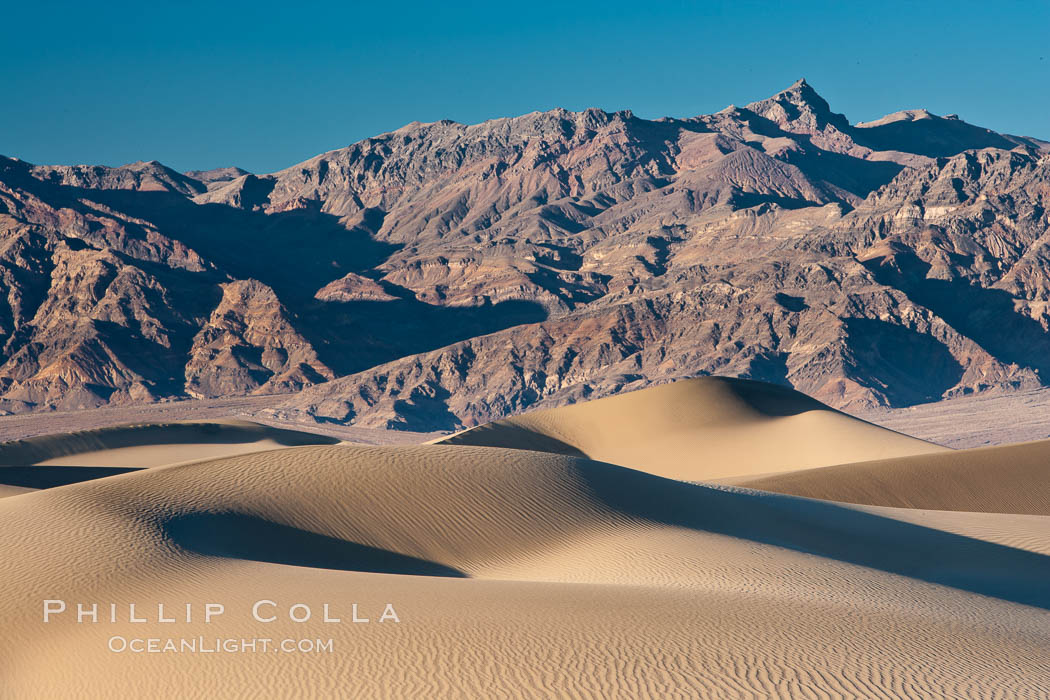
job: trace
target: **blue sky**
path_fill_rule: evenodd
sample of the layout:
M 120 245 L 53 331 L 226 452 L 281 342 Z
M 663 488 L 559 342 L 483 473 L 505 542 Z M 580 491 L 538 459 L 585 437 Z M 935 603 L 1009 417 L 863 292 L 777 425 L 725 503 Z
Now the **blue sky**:
M 395 3 L 145 2 L 69 3 L 40 1 L 6 6 L 0 43 L 0 153 L 38 163 L 123 163 L 154 158 L 181 170 L 236 165 L 258 172 L 272 171 L 410 122 L 448 118 L 467 123 L 556 107 L 630 109 L 642 117 L 691 116 L 766 97 L 803 76 L 839 111 L 856 123 L 901 109 L 922 107 L 998 130 L 1050 139 L 1050 0 L 979 2 L 650 2 L 504 2 Z

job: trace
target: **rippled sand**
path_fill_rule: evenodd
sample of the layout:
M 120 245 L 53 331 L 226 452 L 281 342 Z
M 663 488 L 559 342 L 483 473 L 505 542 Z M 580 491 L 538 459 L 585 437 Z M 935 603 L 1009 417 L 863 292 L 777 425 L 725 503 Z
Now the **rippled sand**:
M 549 451 L 455 444 L 380 447 L 308 444 L 126 471 L 0 499 L 1 672 L 4 697 L 551 697 L 728 696 L 1041 697 L 1050 687 L 1050 518 L 1038 514 L 1042 446 L 1017 446 L 1028 461 L 991 450 L 953 453 L 845 418 L 790 395 L 778 395 L 775 412 L 764 395 L 733 390 L 720 417 L 715 391 L 684 399 L 637 392 L 615 410 L 600 407 L 607 419 L 660 425 L 654 406 L 676 400 L 679 474 L 729 476 L 770 490 L 675 480 L 658 475 L 675 463 L 670 453 L 634 469 L 563 452 L 588 454 L 616 441 L 578 442 L 584 421 L 558 427 L 560 445 L 538 444 Z M 333 653 L 135 654 L 108 651 L 108 639 L 199 636 L 332 639 Z M 796 441 L 784 458 L 851 455 L 853 464 L 786 473 L 769 442 L 777 435 Z M 101 623 L 77 623 L 72 610 L 43 623 L 41 606 L 46 599 L 103 604 Z M 54 436 L 64 459 L 94 452 L 96 468 L 110 468 L 96 443 L 73 446 Z M 841 447 L 801 449 L 838 429 L 865 436 Z M 767 446 L 741 445 L 747 466 L 735 465 L 726 427 Z M 277 621 L 254 622 L 250 606 L 260 599 L 274 600 Z M 193 621 L 157 622 L 157 602 L 171 612 L 192 604 Z M 296 624 L 286 613 L 295 602 L 310 606 L 312 619 Z M 222 602 L 226 612 L 208 624 L 200 613 L 207 602 Z M 135 603 L 148 622 L 127 622 L 127 603 Z M 105 622 L 110 602 L 118 604 L 120 622 Z M 401 621 L 378 622 L 388 603 Z M 806 490 L 828 501 L 773 492 Z M 341 623 L 321 621 L 324 603 Z M 368 623 L 351 622 L 353 603 Z M 692 417 L 681 413 L 689 400 L 698 404 Z

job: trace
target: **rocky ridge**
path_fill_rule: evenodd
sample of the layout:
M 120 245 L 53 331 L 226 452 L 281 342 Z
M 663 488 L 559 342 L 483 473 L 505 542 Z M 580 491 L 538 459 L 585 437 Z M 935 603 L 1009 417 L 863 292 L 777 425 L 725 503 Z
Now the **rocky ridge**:
M 275 414 L 371 426 L 435 431 L 471 425 L 537 406 L 551 406 L 698 374 L 743 376 L 788 385 L 838 407 L 901 406 L 969 393 L 1039 387 L 1047 374 L 1050 150 L 1044 141 L 1001 134 L 917 109 L 854 126 L 803 81 L 766 100 L 691 119 L 642 120 L 629 112 L 555 110 L 477 124 L 414 123 L 266 176 L 230 169 L 179 174 L 155 162 L 120 167 L 35 166 L 13 159 L 0 159 L 0 409 L 11 412 L 157 400 L 290 392 Z

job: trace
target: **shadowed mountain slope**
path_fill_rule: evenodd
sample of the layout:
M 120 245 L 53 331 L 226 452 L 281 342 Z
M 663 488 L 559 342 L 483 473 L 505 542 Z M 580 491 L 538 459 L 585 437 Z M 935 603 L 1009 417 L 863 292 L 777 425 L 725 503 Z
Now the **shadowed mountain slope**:
M 866 124 L 851 124 L 803 80 L 768 99 L 690 119 L 643 120 L 628 112 L 555 110 L 477 124 L 415 123 L 268 175 L 230 168 L 181 174 L 154 162 L 122 166 L 40 166 L 0 159 L 0 410 L 11 412 L 147 402 L 170 397 L 293 393 L 277 413 L 377 427 L 447 430 L 684 377 L 713 374 L 747 377 L 793 387 L 837 408 L 908 405 L 967 393 L 1041 386 L 1046 376 L 1050 162 L 1047 145 L 912 109 Z

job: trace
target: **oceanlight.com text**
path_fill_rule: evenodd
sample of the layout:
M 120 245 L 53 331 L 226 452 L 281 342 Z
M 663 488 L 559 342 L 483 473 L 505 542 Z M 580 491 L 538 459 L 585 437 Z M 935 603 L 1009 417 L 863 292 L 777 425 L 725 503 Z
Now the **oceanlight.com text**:
M 242 653 L 274 653 L 297 654 L 334 653 L 334 644 L 332 639 L 292 638 L 279 639 L 267 638 L 246 638 L 186 637 L 152 638 L 126 637 L 117 635 L 109 638 L 107 644 L 110 652 L 135 654 L 150 653 L 200 654 L 217 653 L 231 654 Z

